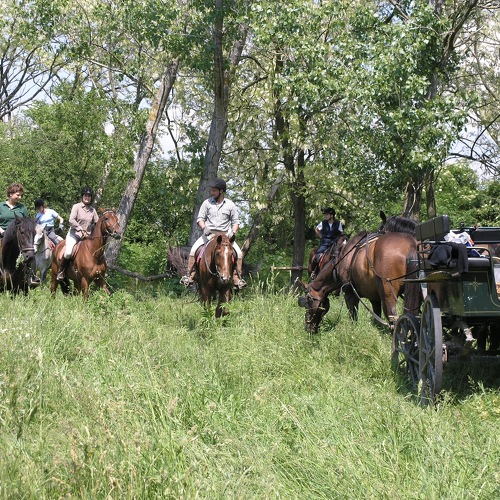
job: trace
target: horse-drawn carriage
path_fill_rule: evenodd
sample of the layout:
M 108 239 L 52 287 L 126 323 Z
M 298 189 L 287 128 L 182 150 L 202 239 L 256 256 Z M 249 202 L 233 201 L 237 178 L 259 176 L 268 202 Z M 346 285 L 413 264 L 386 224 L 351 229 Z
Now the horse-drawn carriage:
M 420 284 L 424 301 L 419 313 L 406 312 L 398 318 L 393 333 L 393 360 L 395 367 L 404 373 L 420 396 L 422 404 L 432 403 L 442 388 L 443 366 L 452 359 L 475 360 L 497 355 L 500 338 L 500 259 L 497 253 L 500 241 L 500 228 L 475 228 L 450 231 L 448 216 L 440 216 L 420 224 L 416 228 L 419 277 L 408 281 Z M 470 234 L 472 246 L 454 242 L 449 236 L 457 233 Z

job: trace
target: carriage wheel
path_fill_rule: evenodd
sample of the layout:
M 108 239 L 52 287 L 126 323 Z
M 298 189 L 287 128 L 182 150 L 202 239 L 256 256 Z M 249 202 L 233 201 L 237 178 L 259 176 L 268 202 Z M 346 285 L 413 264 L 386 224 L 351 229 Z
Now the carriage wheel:
M 433 403 L 436 395 L 441 391 L 442 385 L 443 357 L 442 330 L 441 313 L 437 299 L 434 295 L 429 294 L 423 303 L 421 322 L 419 348 L 419 368 L 421 385 L 420 392 L 420 398 L 422 406 Z
M 418 389 L 419 375 L 419 355 L 418 344 L 420 328 L 419 320 L 413 314 L 405 313 L 396 322 L 392 338 L 392 361 L 394 369 L 401 373 L 405 378 L 409 379 L 412 386 L 416 393 Z

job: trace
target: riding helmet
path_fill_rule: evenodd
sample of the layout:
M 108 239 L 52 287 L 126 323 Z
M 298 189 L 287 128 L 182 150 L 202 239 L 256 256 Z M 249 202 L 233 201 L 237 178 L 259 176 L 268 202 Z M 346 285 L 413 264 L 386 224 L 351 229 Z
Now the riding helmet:
M 91 187 L 87 186 L 83 188 L 82 187 L 81 194 L 82 198 L 83 196 L 83 195 L 87 194 L 91 194 L 90 195 L 93 200 L 94 194 L 94 192 Z
M 218 189 L 224 191 L 222 192 L 226 192 L 226 183 L 223 179 L 217 178 L 215 178 L 210 187 Z
M 330 207 L 327 207 L 323 209 L 323 214 L 330 214 L 334 216 L 335 216 L 336 213 L 334 209 Z
M 44 206 L 45 204 L 44 200 L 41 198 L 39 198 L 35 200 L 34 205 L 35 209 L 37 209 Z

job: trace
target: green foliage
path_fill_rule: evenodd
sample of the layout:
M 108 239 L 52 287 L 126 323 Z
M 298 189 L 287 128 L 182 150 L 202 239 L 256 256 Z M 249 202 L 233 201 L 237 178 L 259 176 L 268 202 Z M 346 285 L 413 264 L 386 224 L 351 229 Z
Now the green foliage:
M 470 227 L 476 224 L 483 226 L 500 226 L 500 217 L 498 207 L 498 201 L 500 193 L 499 183 L 495 181 L 480 181 L 477 173 L 465 164 L 453 164 L 447 166 L 440 173 L 436 181 L 436 199 L 439 214 L 447 214 L 452 222 L 452 227 L 458 227 L 461 222 Z
M 414 498 L 416 493 L 426 498 L 496 497 L 500 488 L 498 435 L 500 431 L 498 372 L 473 373 L 464 368 L 445 373 L 445 393 L 437 409 L 422 409 L 390 370 L 391 337 L 376 328 L 362 308 L 359 323 L 354 325 L 336 299 L 319 335 L 310 338 L 303 330 L 304 310 L 296 306 L 296 298 L 285 293 L 245 293 L 231 303 L 231 315 L 220 322 L 203 313 L 200 305 L 187 298 L 140 298 L 122 290 L 109 297 L 94 293 L 86 303 L 79 297 L 48 297 L 48 290 L 36 290 L 26 298 L 0 295 L 3 322 L 0 358 L 0 493 L 2 497 L 52 498 L 79 497 L 181 498 L 185 497 L 304 498 Z

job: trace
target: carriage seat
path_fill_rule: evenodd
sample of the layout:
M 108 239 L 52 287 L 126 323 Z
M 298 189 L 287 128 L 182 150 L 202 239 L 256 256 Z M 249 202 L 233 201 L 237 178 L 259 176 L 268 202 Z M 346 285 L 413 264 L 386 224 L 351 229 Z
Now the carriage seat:
M 469 257 L 468 260 L 469 272 L 470 270 L 481 269 L 486 269 L 491 267 L 490 257 Z
M 416 226 L 416 240 L 422 242 L 428 240 L 435 241 L 443 241 L 445 236 L 450 232 L 450 223 L 449 218 L 446 214 L 421 223 Z

